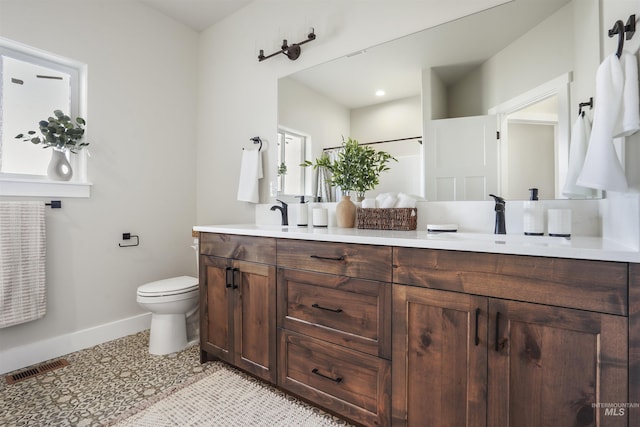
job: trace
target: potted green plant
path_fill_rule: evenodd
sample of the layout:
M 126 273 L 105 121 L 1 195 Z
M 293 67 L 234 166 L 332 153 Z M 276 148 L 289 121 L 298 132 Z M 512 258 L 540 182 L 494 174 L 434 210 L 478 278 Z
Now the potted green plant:
M 52 158 L 48 168 L 47 174 L 51 179 L 67 181 L 71 179 L 73 171 L 67 157 L 67 151 L 76 154 L 90 144 L 83 141 L 85 130 L 86 121 L 81 117 L 76 117 L 75 122 L 67 115 L 60 110 L 55 110 L 53 116 L 48 117 L 48 119 L 39 121 L 39 129 L 42 136 L 34 136 L 36 131 L 31 130 L 24 134 L 20 133 L 15 138 L 30 142 L 34 144 L 42 144 L 43 148 L 52 148 Z
M 347 228 L 353 227 L 355 220 L 355 206 L 350 198 L 350 191 L 356 192 L 358 199 L 362 200 L 366 191 L 374 189 L 379 183 L 379 178 L 381 173 L 390 169 L 388 164 L 391 160 L 398 161 L 392 155 L 384 151 L 377 151 L 366 145 L 360 145 L 357 140 L 349 138 L 342 143 L 343 148 L 338 154 L 338 158 L 332 162 L 326 154 L 316 160 L 314 164 L 305 160 L 304 166 L 324 167 L 331 172 L 330 183 L 334 186 L 340 187 L 344 195 L 342 200 L 336 208 L 338 226 Z M 347 212 L 342 215 L 343 209 Z

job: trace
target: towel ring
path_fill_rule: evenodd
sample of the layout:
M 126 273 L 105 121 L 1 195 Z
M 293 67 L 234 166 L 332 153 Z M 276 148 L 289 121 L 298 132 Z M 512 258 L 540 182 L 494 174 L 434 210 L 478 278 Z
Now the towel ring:
M 254 137 L 249 139 L 252 141 L 253 141 L 254 144 L 260 144 L 258 150 L 259 151 L 261 151 L 262 147 L 262 141 L 260 137 L 258 136 Z

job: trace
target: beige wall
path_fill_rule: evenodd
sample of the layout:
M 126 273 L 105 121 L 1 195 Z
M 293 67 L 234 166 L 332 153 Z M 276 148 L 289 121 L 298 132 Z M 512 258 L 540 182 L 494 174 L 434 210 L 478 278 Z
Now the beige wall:
M 477 68 L 461 81 L 450 88 L 449 101 L 449 117 L 461 117 L 487 114 L 489 109 L 568 72 L 574 71 L 573 22 L 573 6 L 569 4 L 538 25 Z M 588 0 L 577 0 L 582 3 Z
M 413 137 L 422 135 L 422 118 L 421 95 L 410 97 L 351 110 L 351 123 L 350 136 L 363 143 L 384 140 Z
M 87 135 L 90 142 L 89 179 L 93 184 L 90 199 L 62 199 L 62 209 L 47 211 L 47 314 L 43 319 L 0 330 L 0 360 L 2 351 L 120 320 L 143 313 L 136 301 L 136 288 L 145 282 L 182 274 L 196 274 L 191 229 L 196 220 L 195 200 L 197 33 L 135 1 L 77 1 L 1 0 L 0 5 L 0 36 L 88 64 Z M 140 235 L 140 247 L 123 249 L 118 247 L 123 232 Z
M 348 136 L 350 127 L 349 110 L 345 107 L 290 78 L 279 79 L 278 86 L 278 126 L 283 126 L 292 130 L 302 132 L 311 136 L 312 142 L 312 159 L 320 156 L 323 148 L 340 145 L 342 135 Z

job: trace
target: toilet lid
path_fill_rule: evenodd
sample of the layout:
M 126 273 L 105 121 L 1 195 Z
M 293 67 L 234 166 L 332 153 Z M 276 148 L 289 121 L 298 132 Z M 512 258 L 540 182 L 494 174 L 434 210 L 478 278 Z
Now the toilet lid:
M 193 291 L 198 289 L 198 279 L 190 276 L 182 276 L 151 282 L 138 287 L 137 294 L 141 296 L 163 296 L 174 295 Z

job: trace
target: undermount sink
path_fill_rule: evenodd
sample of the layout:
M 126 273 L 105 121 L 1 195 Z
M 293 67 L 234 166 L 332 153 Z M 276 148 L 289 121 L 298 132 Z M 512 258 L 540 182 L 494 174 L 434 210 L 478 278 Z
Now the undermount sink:
M 446 240 L 462 242 L 484 242 L 482 243 L 492 242 L 496 244 L 536 245 L 551 246 L 570 245 L 572 241 L 568 238 L 548 236 L 528 236 L 521 234 L 492 234 L 478 233 L 445 232 L 441 233 L 429 233 L 427 238 L 437 240 Z

